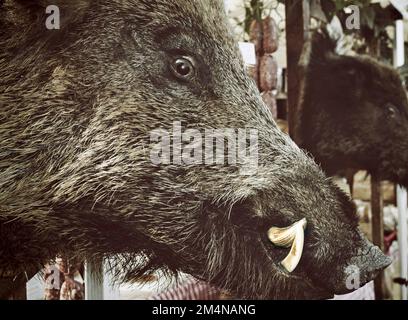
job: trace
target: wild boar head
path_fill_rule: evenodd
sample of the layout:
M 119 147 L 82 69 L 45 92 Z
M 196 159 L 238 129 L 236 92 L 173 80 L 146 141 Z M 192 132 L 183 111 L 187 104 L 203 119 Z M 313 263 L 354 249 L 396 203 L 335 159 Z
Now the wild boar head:
M 0 209 L 2 240 L 0 250 L 0 268 L 17 270 L 38 261 L 44 261 L 62 250 L 87 258 L 98 256 L 113 257 L 126 279 L 133 279 L 159 268 L 189 273 L 244 298 L 322 298 L 347 291 L 348 266 L 357 266 L 362 285 L 390 262 L 359 233 L 353 204 L 287 136 L 279 131 L 253 82 L 246 74 L 239 52 L 227 26 L 222 1 L 202 0 L 54 1 L 60 7 L 61 29 L 49 30 L 44 27 L 46 1 L 4 1 L 0 13 L 1 47 L 7 49 L 0 53 L 1 150 L 0 155 Z M 256 171 L 243 175 L 243 163 L 203 164 L 176 163 L 174 153 L 169 163 L 153 164 L 151 136 L 156 129 L 166 130 L 174 143 L 174 123 L 180 123 L 186 129 L 242 128 L 257 130 Z M 288 230 L 282 229 L 301 221 Z M 181 146 L 176 144 L 173 153 Z
M 363 169 L 376 174 L 381 178 L 389 180 L 408 187 L 408 103 L 406 93 L 399 75 L 395 69 L 368 56 L 360 55 L 353 56 L 337 54 L 336 49 L 337 43 L 325 31 L 315 33 L 309 46 L 309 52 L 304 81 L 303 96 L 300 107 L 300 146 L 311 153 L 328 174 L 333 174 L 345 169 Z

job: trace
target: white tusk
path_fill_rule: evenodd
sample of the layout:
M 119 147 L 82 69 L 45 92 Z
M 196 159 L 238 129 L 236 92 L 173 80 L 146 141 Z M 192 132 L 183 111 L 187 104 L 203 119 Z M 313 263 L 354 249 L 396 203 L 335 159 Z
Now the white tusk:
M 303 250 L 304 242 L 304 231 L 306 227 L 307 223 L 306 219 L 304 218 L 301 220 L 296 222 L 290 226 L 285 228 L 281 228 L 273 227 L 268 230 L 268 237 L 271 242 L 277 246 L 287 248 L 291 247 L 289 253 L 281 263 L 282 265 L 289 273 L 294 271 L 298 264 L 301 258 Z

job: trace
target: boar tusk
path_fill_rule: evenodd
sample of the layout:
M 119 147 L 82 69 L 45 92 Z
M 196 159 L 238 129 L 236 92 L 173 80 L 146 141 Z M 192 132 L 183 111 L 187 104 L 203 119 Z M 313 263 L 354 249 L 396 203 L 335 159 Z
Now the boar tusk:
M 305 218 L 301 220 L 296 222 L 289 227 L 281 228 L 273 227 L 268 230 L 268 237 L 271 242 L 275 245 L 280 247 L 291 248 L 288 254 L 285 258 L 281 263 L 284 268 L 289 272 L 293 272 L 297 266 L 299 262 L 302 255 L 304 243 L 304 231 L 306 227 L 307 222 Z
M 283 228 L 273 227 L 269 229 L 268 233 L 268 237 L 272 243 L 276 245 L 276 246 L 289 248 L 292 244 L 295 237 L 296 232 L 295 232 L 298 226 L 301 225 L 305 228 L 306 224 L 306 220 L 305 218 L 301 220 L 296 222 L 290 226 L 288 227 Z

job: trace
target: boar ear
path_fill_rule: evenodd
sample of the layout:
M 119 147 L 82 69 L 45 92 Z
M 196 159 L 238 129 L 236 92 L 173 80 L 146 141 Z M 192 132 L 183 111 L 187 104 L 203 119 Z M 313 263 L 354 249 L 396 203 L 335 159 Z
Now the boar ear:
M 303 68 L 309 68 L 321 65 L 325 65 L 330 58 L 335 55 L 336 43 L 330 36 L 326 30 L 321 29 L 314 32 L 310 40 L 305 43 L 301 56 L 299 63 L 299 66 Z
M 305 45 L 300 63 L 301 65 L 310 67 L 317 66 L 324 64 L 332 59 L 336 59 L 337 57 L 351 52 L 351 48 L 352 42 L 348 41 L 344 34 L 341 23 L 337 16 L 334 16 L 330 23 L 314 32 L 310 40 Z

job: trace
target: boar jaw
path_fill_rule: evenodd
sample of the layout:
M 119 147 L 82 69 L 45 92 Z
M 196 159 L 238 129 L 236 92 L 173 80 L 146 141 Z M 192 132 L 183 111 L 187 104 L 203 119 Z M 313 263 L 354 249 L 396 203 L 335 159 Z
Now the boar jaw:
M 306 218 L 304 218 L 288 227 L 284 228 L 273 227 L 269 229 L 268 233 L 268 237 L 271 242 L 275 245 L 281 247 L 287 248 L 291 247 L 291 248 L 287 256 L 281 261 L 281 265 L 290 273 L 294 271 L 297 266 L 298 265 L 302 255 L 304 243 L 304 231 L 306 227 L 307 223 Z

